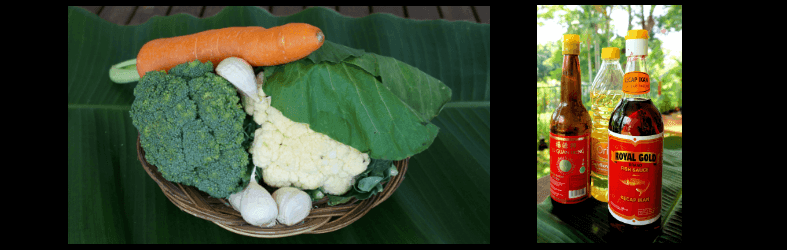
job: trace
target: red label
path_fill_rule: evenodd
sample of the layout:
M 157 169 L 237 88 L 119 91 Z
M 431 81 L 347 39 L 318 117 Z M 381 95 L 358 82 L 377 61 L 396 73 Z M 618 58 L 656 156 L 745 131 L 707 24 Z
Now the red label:
M 662 188 L 663 133 L 650 136 L 631 136 L 618 134 L 610 131 L 609 136 L 609 212 L 619 221 L 631 225 L 647 225 L 660 218 Z
M 589 197 L 589 174 L 590 170 L 589 166 L 590 158 L 590 133 L 580 136 L 561 136 L 550 133 L 550 141 L 551 197 L 554 201 L 565 204 L 574 204 L 583 201 Z

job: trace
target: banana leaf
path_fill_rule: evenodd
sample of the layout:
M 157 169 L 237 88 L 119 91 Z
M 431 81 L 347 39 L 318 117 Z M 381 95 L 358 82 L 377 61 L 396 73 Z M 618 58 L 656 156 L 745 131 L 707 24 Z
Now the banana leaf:
M 570 214 L 562 213 L 554 213 L 551 198 L 547 198 L 544 202 L 537 205 L 537 242 L 542 243 L 550 242 L 555 243 L 600 242 L 619 243 L 623 240 L 632 240 L 623 236 L 610 233 L 608 213 L 608 204 L 592 199 L 585 202 L 575 211 Z M 654 238 L 648 238 L 644 241 L 637 238 L 637 242 L 680 243 L 682 240 L 682 137 L 666 137 L 664 141 L 662 203 L 661 217 L 663 230 L 661 234 Z
M 387 14 L 375 14 L 362 18 L 348 18 L 326 8 L 311 8 L 290 16 L 276 17 L 262 9 L 254 7 L 229 7 L 213 17 L 201 19 L 185 14 L 152 18 L 144 24 L 133 26 L 121 26 L 110 23 L 81 8 L 68 6 L 68 120 L 68 243 L 252 243 L 259 242 L 282 243 L 490 243 L 490 25 L 462 21 L 450 22 L 442 20 L 420 21 L 403 19 Z M 293 22 L 309 23 L 320 28 L 331 42 L 393 58 L 413 66 L 446 84 L 453 92 L 451 100 L 431 122 L 441 130 L 429 148 L 411 158 L 405 180 L 393 195 L 353 224 L 332 233 L 271 239 L 257 239 L 232 233 L 210 222 L 181 211 L 164 196 L 159 188 L 144 171 L 136 157 L 135 145 L 137 133 L 128 114 L 136 83 L 114 85 L 107 76 L 111 65 L 136 57 L 141 46 L 152 39 L 190 34 L 209 29 L 237 26 L 260 26 L 269 28 Z

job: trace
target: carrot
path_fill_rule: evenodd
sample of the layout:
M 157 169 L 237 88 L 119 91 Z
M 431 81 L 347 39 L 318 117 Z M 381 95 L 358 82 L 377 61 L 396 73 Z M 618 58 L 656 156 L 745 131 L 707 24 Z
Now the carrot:
M 320 47 L 324 41 L 324 36 L 320 29 L 311 25 L 303 23 L 291 23 L 267 29 L 261 27 L 232 27 L 205 31 L 189 35 L 167 38 L 156 39 L 148 42 L 141 48 L 137 58 L 137 70 L 141 79 L 148 71 L 161 70 L 168 70 L 177 65 L 197 59 L 204 63 L 208 61 L 213 62 L 214 67 L 227 57 L 239 57 L 245 60 L 253 66 L 269 66 L 282 64 L 298 60 L 308 55 Z

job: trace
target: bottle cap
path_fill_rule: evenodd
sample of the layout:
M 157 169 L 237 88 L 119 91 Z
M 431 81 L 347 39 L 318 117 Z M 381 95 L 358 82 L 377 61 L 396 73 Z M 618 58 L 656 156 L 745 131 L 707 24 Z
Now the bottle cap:
M 563 39 L 563 54 L 571 54 L 578 55 L 579 53 L 579 47 L 580 39 L 579 35 L 573 34 L 564 34 Z
M 620 49 L 615 47 L 610 47 L 606 48 L 603 48 L 601 53 L 602 59 L 619 59 L 620 57 Z
M 647 30 L 629 30 L 627 36 L 625 37 L 626 41 L 626 50 L 625 55 L 626 57 L 637 56 L 648 56 L 648 47 L 647 49 L 648 41 L 648 34 Z
M 626 40 L 635 39 L 647 39 L 649 38 L 647 30 L 629 30 L 626 37 L 625 38 Z

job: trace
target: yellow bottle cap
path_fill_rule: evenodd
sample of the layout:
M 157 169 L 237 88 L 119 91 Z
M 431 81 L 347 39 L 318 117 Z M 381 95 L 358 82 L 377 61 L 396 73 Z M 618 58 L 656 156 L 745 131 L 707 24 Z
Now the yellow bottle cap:
M 626 40 L 635 39 L 647 39 L 649 38 L 647 30 L 629 30 L 626 37 L 625 38 Z
M 580 39 L 579 35 L 573 34 L 564 34 L 563 39 L 563 54 L 574 54 L 578 55 L 579 53 L 579 47 Z
M 602 59 L 619 59 L 620 57 L 620 49 L 615 47 L 610 47 L 606 48 L 603 48 L 601 53 Z

